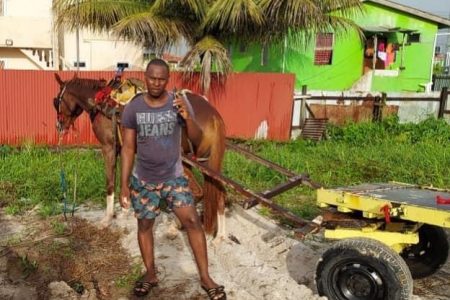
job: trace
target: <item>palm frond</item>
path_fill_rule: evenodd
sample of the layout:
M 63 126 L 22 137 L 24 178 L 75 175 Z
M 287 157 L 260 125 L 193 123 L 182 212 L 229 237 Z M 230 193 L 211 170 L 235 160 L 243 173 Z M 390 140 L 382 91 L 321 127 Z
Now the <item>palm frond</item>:
M 181 63 L 182 67 L 185 69 L 184 76 L 184 80 L 191 80 L 195 71 L 200 70 L 200 78 L 199 85 L 201 90 L 205 93 L 210 89 L 212 79 L 217 80 L 222 83 L 225 81 L 226 77 L 232 70 L 230 60 L 226 49 L 221 42 L 212 36 L 206 36 L 196 43 L 186 55 Z
M 199 23 L 201 23 L 206 15 L 208 8 L 208 4 L 207 0 L 156 0 L 153 5 L 153 9 L 161 15 L 168 16 L 182 17 L 185 19 L 190 19 Z
M 172 20 L 156 15 L 151 9 L 150 11 L 139 13 L 123 18 L 114 25 L 111 29 L 114 34 L 120 37 L 132 40 L 136 43 L 149 47 L 160 53 L 164 50 L 175 44 L 184 37 L 189 35 L 189 32 L 193 30 L 187 26 L 188 25 L 180 21 Z
M 110 30 L 119 20 L 134 14 L 149 10 L 153 1 L 137 0 L 124 0 L 120 1 L 110 0 L 55 0 L 53 3 L 52 9 L 56 17 L 55 25 L 59 28 L 63 27 L 68 30 L 72 31 L 78 28 L 87 28 L 97 32 Z
M 264 16 L 261 9 L 254 0 L 220 0 L 215 2 L 209 10 L 204 22 L 202 28 L 206 34 L 212 34 L 223 37 L 231 35 L 246 39 L 251 38 L 261 29 L 264 24 Z
M 360 0 L 258 0 L 258 5 L 260 5 L 264 15 L 271 22 L 267 22 L 266 31 L 262 33 L 262 39 L 266 42 L 279 41 L 287 35 L 295 35 L 299 36 L 298 44 L 303 44 L 308 43 L 311 38 L 318 32 L 335 32 L 341 30 L 346 30 L 356 28 L 352 22 L 346 18 L 357 14 L 361 6 Z M 303 34 L 298 35 L 299 31 Z

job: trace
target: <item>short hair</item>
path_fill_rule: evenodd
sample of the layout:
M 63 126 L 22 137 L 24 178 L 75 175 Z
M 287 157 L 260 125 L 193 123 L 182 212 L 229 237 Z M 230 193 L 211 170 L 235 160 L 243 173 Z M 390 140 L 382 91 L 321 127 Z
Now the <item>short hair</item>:
M 166 68 L 168 72 L 170 72 L 170 68 L 168 64 L 162 59 L 157 58 L 153 58 L 147 65 L 146 70 L 147 72 L 151 66 L 161 66 Z

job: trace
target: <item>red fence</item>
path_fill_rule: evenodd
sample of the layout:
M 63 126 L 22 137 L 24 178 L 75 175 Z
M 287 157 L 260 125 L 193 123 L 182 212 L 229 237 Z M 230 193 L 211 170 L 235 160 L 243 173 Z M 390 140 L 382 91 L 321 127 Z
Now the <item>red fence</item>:
M 294 83 L 295 77 L 291 74 L 242 73 L 230 75 L 224 88 L 213 87 L 207 97 L 212 104 L 216 107 L 224 119 L 228 137 L 251 138 L 262 136 L 275 140 L 289 140 L 292 121 Z M 0 70 L 0 144 L 18 144 L 28 141 L 38 144 L 56 145 L 58 141 L 55 125 L 56 115 L 53 105 L 53 98 L 57 95 L 59 88 L 52 71 Z M 97 142 L 91 128 L 87 114 L 83 114 L 76 122 L 77 138 L 73 132 L 64 140 L 64 144 L 96 144 Z M 96 72 L 80 72 L 79 77 L 98 79 L 103 78 L 108 80 L 114 76 L 113 72 L 94 71 Z M 196 91 L 194 87 L 182 83 L 181 74 L 173 72 L 168 88 L 187 88 Z M 74 72 L 58 72 L 64 81 L 74 76 Z M 125 72 L 125 77 L 132 77 L 143 78 L 141 72 L 131 72 Z

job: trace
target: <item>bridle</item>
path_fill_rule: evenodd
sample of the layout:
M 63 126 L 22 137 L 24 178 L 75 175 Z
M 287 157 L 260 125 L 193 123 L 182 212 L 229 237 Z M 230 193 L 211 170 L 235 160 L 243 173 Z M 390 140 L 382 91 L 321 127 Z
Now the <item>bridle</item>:
M 64 115 L 61 110 L 61 104 L 64 104 L 70 112 L 70 118 L 76 117 L 77 115 L 76 109 L 72 111 L 69 106 L 64 99 L 64 95 L 67 89 L 67 83 L 65 83 L 58 96 L 54 98 L 54 106 L 57 112 L 56 124 L 56 128 L 59 134 L 61 134 L 64 130 L 63 126 L 64 120 Z

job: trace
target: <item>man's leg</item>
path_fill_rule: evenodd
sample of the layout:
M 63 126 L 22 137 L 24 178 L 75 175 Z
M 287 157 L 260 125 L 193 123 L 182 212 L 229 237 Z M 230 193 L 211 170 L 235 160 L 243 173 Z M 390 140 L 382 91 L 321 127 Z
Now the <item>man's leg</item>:
M 138 240 L 142 258 L 147 271 L 142 281 L 154 283 L 158 281 L 156 274 L 154 258 L 154 250 L 153 233 L 153 229 L 154 219 L 138 219 Z
M 205 235 L 200 220 L 196 211 L 193 206 L 186 206 L 184 207 L 174 208 L 173 210 L 175 214 L 179 219 L 183 226 L 187 232 L 190 245 L 194 254 L 200 277 L 202 286 L 206 288 L 214 288 L 218 286 L 209 276 L 208 267 L 207 251 Z

